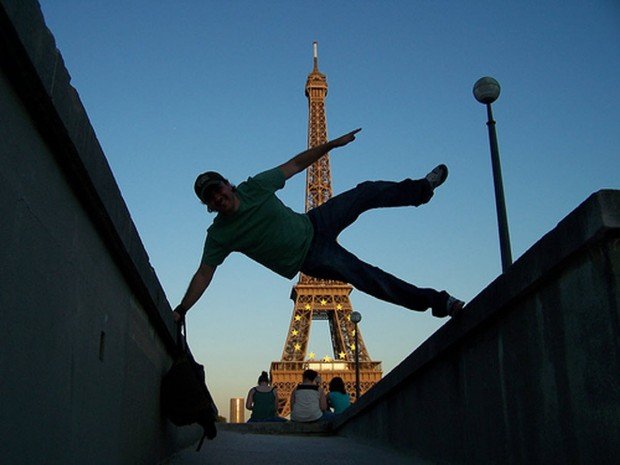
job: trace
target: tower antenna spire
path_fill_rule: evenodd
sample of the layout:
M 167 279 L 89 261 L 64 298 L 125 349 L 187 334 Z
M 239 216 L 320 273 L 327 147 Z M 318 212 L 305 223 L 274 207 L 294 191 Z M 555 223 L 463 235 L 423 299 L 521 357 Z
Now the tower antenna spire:
M 313 57 L 314 69 L 315 71 L 318 70 L 318 43 L 319 42 L 315 41 L 313 43 Z

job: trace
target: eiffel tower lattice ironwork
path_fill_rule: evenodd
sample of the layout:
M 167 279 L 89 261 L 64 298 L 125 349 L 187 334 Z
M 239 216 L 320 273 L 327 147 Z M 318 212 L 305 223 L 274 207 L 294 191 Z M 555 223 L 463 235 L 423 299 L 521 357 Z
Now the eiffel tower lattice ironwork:
M 294 388 L 301 380 L 301 375 L 305 369 L 311 368 L 319 372 L 326 388 L 332 377 L 339 376 L 344 380 L 348 392 L 355 401 L 355 325 L 350 319 L 352 308 L 349 296 L 353 288 L 349 284 L 337 281 L 317 279 L 301 273 L 299 281 L 292 289 L 291 298 L 294 302 L 294 308 L 282 354 L 281 360 L 271 364 L 271 376 L 273 385 L 278 388 L 279 398 L 279 414 L 287 417 L 290 413 L 290 396 Z M 327 94 L 327 77 L 318 70 L 317 42 L 313 42 L 314 67 L 307 79 L 304 91 L 309 103 L 308 148 L 327 143 L 327 126 L 324 101 Z M 306 211 L 320 205 L 333 196 L 329 154 L 326 154 L 307 169 L 305 207 Z M 318 360 L 308 358 L 308 346 L 312 320 L 328 320 L 333 351 L 333 356 Z M 360 370 L 360 393 L 362 394 L 380 380 L 382 375 L 381 362 L 371 360 L 360 333 L 358 333 L 358 343 Z

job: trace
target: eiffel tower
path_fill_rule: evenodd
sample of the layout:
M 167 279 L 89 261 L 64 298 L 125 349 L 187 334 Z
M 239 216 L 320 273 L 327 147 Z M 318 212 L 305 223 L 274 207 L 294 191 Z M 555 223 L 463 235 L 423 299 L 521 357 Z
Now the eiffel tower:
M 326 391 L 329 381 L 336 376 L 341 377 L 352 400 L 355 400 L 355 325 L 350 319 L 352 308 L 349 296 L 353 288 L 347 283 L 331 280 L 316 279 L 302 273 L 298 283 L 292 288 L 291 297 L 295 304 L 282 354 L 281 360 L 272 362 L 270 373 L 273 385 L 278 388 L 279 402 L 279 415 L 286 416 L 290 414 L 290 394 L 300 381 L 304 369 L 312 369 L 320 373 Z M 313 55 L 314 67 L 307 79 L 304 91 L 309 103 L 308 148 L 314 147 L 328 141 L 324 100 L 327 94 L 327 77 L 318 70 L 317 42 L 313 42 Z M 305 206 L 306 212 L 330 199 L 333 195 L 329 152 L 307 168 Z M 326 357 L 320 360 L 314 360 L 313 354 L 307 354 L 311 325 L 313 320 L 328 320 L 334 357 Z M 382 377 L 381 362 L 371 360 L 358 327 L 358 344 L 360 368 L 360 393 L 363 394 Z

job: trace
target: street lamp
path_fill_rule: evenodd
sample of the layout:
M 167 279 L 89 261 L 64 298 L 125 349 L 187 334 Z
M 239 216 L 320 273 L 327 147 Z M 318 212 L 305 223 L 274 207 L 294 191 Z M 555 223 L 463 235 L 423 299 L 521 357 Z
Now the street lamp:
M 355 348 L 355 381 L 356 403 L 359 399 L 360 395 L 360 380 L 359 357 L 359 350 L 358 327 L 358 323 L 363 319 L 360 313 L 356 311 L 351 313 L 351 320 L 355 326 L 354 342 Z
M 492 165 L 498 222 L 502 270 L 504 272 L 509 268 L 512 263 L 512 259 L 508 225 L 501 170 L 497 138 L 491 105 L 499 96 L 500 92 L 500 85 L 493 77 L 483 77 L 474 83 L 473 92 L 474 96 L 478 102 L 486 105 L 488 119 L 487 123 L 489 135 Z

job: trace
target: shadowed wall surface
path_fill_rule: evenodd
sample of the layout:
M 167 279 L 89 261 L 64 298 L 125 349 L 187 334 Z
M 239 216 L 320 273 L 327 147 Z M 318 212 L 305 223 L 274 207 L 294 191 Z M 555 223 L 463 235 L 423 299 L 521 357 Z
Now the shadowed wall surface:
M 177 429 L 161 417 L 159 406 L 159 380 L 171 363 L 172 325 L 169 306 L 82 105 L 36 2 L 1 0 L 0 5 L 0 147 L 0 266 L 0 310 L 3 323 L 0 327 L 0 389 L 2 400 L 0 408 L 0 463 L 65 464 L 72 463 L 107 464 L 157 463 L 196 435 L 195 428 Z
M 466 308 L 465 314 L 448 322 L 361 399 L 336 425 L 339 434 L 390 444 L 436 463 L 473 464 L 487 463 L 614 464 L 620 462 L 620 391 L 618 385 L 620 370 L 619 292 L 620 270 L 620 191 L 606 190 L 592 195 L 522 256 L 513 266 L 478 295 Z

